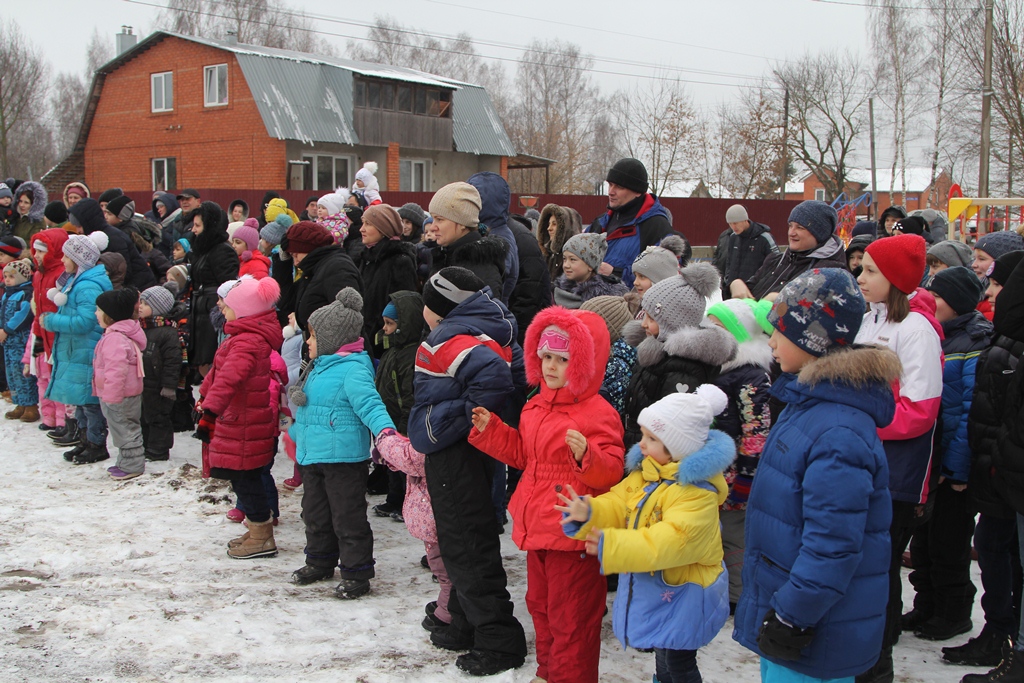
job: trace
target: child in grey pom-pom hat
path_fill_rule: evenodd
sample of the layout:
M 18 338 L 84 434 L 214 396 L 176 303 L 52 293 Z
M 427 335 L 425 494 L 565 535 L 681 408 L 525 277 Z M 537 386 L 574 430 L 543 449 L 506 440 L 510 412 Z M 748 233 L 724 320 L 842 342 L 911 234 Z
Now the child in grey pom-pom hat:
M 624 296 L 629 290 L 618 277 L 601 275 L 597 271 L 605 257 L 608 248 L 605 235 L 596 233 L 582 233 L 573 236 L 565 242 L 562 251 L 562 274 L 555 281 L 553 290 L 555 303 L 569 309 L 577 309 L 585 301 L 600 296 Z
M 294 423 L 288 431 L 296 446 L 296 462 L 303 467 L 303 517 L 306 527 L 306 564 L 292 574 L 292 582 L 302 585 L 333 577 L 336 566 L 340 566 L 342 580 L 335 590 L 335 596 L 344 599 L 355 599 L 370 592 L 369 579 L 374 578 L 373 537 L 366 513 L 366 494 L 372 434 L 394 433 L 394 425 L 375 387 L 373 366 L 360 335 L 363 323 L 362 298 L 354 288 L 345 288 L 339 292 L 334 302 L 319 309 L 309 317 L 309 353 L 312 360 L 289 392 L 289 397 L 297 407 Z

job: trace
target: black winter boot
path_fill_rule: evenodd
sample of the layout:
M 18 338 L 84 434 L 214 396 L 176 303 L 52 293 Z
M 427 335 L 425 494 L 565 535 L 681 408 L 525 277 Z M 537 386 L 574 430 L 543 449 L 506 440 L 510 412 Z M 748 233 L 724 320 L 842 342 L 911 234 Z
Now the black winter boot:
M 524 657 L 511 654 L 480 650 L 473 650 L 468 653 L 460 656 L 456 659 L 456 666 L 463 671 L 472 676 L 488 676 L 521 667 L 524 663 Z
M 73 462 L 76 465 L 91 464 L 105 460 L 110 457 L 105 444 L 93 444 L 83 439 L 85 445 L 85 449 L 81 453 L 74 457 Z
M 63 459 L 69 462 L 73 462 L 75 458 L 84 452 L 87 444 L 84 441 L 74 446 L 73 448 L 63 453 Z
M 951 664 L 983 667 L 996 667 L 1001 660 L 1004 649 L 1011 646 L 1009 637 L 997 634 L 986 628 L 978 636 L 969 640 L 966 644 L 955 647 L 942 647 L 944 661 Z
M 1004 657 L 997 667 L 985 674 L 968 674 L 961 679 L 961 683 L 1024 683 L 1024 652 L 1012 649 L 1005 651 Z
M 370 592 L 370 584 L 369 580 L 363 579 L 342 579 L 335 590 L 335 596 L 340 599 L 349 600 L 358 598 Z
M 871 669 L 855 677 L 855 683 L 893 683 L 894 679 L 894 673 L 892 655 L 891 651 L 883 651 L 878 661 Z
M 916 632 L 923 624 L 932 619 L 933 615 L 931 611 L 925 611 L 916 607 L 910 611 L 902 615 L 899 620 L 901 632 L 906 633 Z
M 300 585 L 307 585 L 319 581 L 333 578 L 335 571 L 335 567 L 318 567 L 307 564 L 292 573 L 292 583 Z
M 472 631 L 466 632 L 461 632 L 456 630 L 450 625 L 431 632 L 430 639 L 432 644 L 436 647 L 448 650 L 459 651 L 472 649 L 474 642 L 474 635 Z
M 77 445 L 81 442 L 82 436 L 78 427 L 77 421 L 72 418 L 67 418 L 63 433 L 58 435 L 54 435 L 58 430 L 48 433 L 55 446 L 64 448 Z
M 959 620 L 951 620 L 944 617 L 936 616 L 921 624 L 914 633 L 917 637 L 925 640 L 944 641 L 969 632 L 973 629 L 973 624 L 970 618 Z

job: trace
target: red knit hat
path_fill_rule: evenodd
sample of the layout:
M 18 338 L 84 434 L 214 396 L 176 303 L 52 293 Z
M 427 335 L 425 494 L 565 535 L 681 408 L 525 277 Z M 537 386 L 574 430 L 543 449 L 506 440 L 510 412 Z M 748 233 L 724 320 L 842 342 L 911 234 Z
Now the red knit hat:
M 926 242 L 921 236 L 913 234 L 902 234 L 877 240 L 866 247 L 865 253 L 870 254 L 879 270 L 892 285 L 905 294 L 910 294 L 919 286 L 926 267 Z
M 301 221 L 288 228 L 281 242 L 281 248 L 290 253 L 297 253 L 308 254 L 318 247 L 334 244 L 334 238 L 326 227 L 311 221 Z

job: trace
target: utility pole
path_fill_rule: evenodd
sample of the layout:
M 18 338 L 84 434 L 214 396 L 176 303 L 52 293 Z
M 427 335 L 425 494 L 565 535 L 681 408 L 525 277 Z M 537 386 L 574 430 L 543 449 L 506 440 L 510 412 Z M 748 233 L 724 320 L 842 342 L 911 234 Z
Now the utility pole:
M 985 35 L 982 98 L 982 110 L 979 179 L 978 192 L 979 196 L 985 198 L 989 197 L 989 172 L 991 124 L 992 75 L 993 47 L 993 16 L 994 0 L 985 0 Z M 981 206 L 979 212 L 978 229 L 981 234 L 988 211 L 986 206 Z
M 787 182 L 788 154 L 788 131 L 789 109 L 789 92 L 787 87 L 784 94 L 783 121 L 780 181 L 780 199 L 785 199 Z
M 874 117 L 873 98 L 869 98 L 869 129 L 870 151 L 871 175 L 871 215 L 868 217 L 874 220 L 877 215 L 877 206 L 876 191 L 877 187 L 876 176 L 876 154 Z

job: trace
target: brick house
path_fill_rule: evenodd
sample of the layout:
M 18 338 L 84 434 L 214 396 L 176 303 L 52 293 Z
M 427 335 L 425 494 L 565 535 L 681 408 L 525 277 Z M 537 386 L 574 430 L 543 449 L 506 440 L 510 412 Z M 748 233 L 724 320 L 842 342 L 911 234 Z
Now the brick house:
M 947 198 L 952 181 L 945 169 L 937 169 L 935 181 L 931 180 L 931 169 L 927 167 L 907 167 L 906 172 L 907 191 L 903 191 L 903 174 L 898 169 L 893 180 L 892 168 L 876 169 L 877 197 L 879 213 L 892 204 L 901 205 L 909 212 L 928 207 L 929 193 L 932 200 L 931 207 L 941 211 L 946 210 Z M 808 172 L 793 181 L 787 182 L 784 197 L 789 200 L 818 200 L 827 201 L 825 188 L 813 173 Z M 849 197 L 854 198 L 871 191 L 871 169 L 855 168 L 848 171 L 845 191 Z M 892 200 L 890 200 L 890 187 L 893 187 Z
M 380 190 L 429 192 L 483 170 L 507 174 L 508 160 L 516 154 L 486 91 L 481 87 L 408 69 L 157 31 L 123 52 L 96 71 L 79 135 L 72 153 L 43 177 L 44 184 L 58 196 L 67 182 L 83 179 L 94 190 L 115 186 L 133 189 L 227 188 L 239 190 L 287 189 L 326 192 L 338 186 L 352 187 L 355 172 L 367 161 L 377 161 Z

